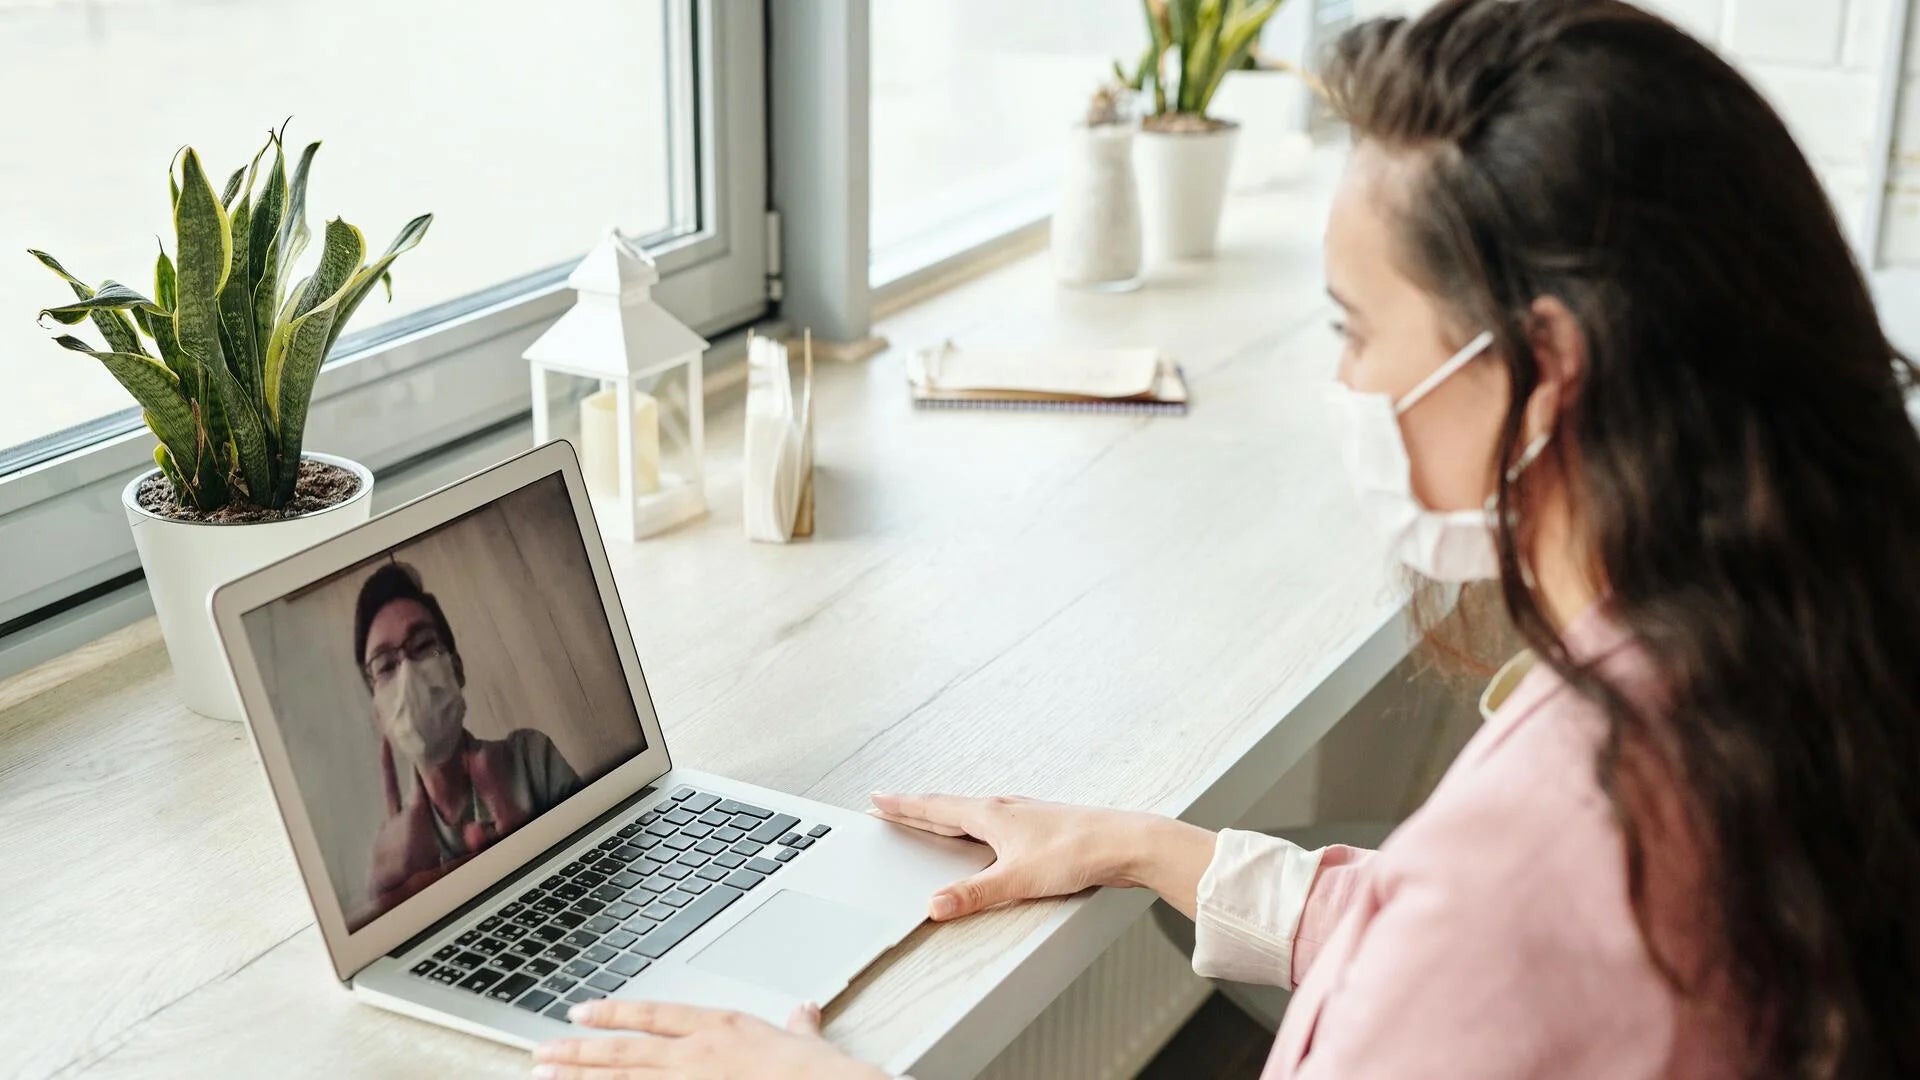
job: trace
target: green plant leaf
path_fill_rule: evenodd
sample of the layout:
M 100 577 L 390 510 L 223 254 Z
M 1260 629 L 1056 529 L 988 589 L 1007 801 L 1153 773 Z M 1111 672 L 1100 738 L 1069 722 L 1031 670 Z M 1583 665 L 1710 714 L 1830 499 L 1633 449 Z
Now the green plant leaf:
M 191 403 L 182 392 L 177 377 L 163 365 L 144 355 L 97 350 L 81 339 L 63 335 L 55 340 L 61 347 L 94 356 L 129 393 L 143 410 L 149 427 L 177 462 L 194 462 L 199 456 L 199 429 Z
M 134 326 L 121 311 L 98 306 L 86 313 L 112 349 L 125 352 L 144 353 Z M 85 302 L 98 296 L 95 290 L 69 273 L 55 258 L 44 252 L 30 249 L 28 253 L 68 283 L 78 300 Z M 136 320 L 144 313 L 141 308 L 135 306 L 132 310 Z M 103 287 L 124 288 L 110 281 L 103 283 Z
M 1222 62 L 1217 64 L 1198 94 L 1196 107 L 1193 111 L 1204 114 L 1227 73 L 1237 68 L 1253 49 L 1264 26 L 1279 7 L 1281 0 L 1252 0 L 1246 3 L 1237 3 L 1221 33 L 1220 48 L 1225 53 Z
M 268 381 L 271 415 L 283 464 L 275 505 L 281 505 L 292 497 L 304 435 L 304 427 L 314 385 L 351 285 L 357 280 L 370 281 L 358 268 L 364 253 L 364 239 L 358 229 L 337 218 L 328 224 L 321 264 L 303 292 L 312 292 L 341 267 L 349 267 L 346 279 L 310 309 L 297 313 L 277 332 L 269 350 Z M 395 246 L 416 242 L 426 227 L 421 222 L 416 229 L 404 230 Z M 390 262 L 400 251 L 392 249 L 383 261 Z
M 221 203 L 223 207 L 231 208 L 240 189 L 246 170 L 243 166 L 242 168 L 236 170 L 229 178 L 225 186 L 221 199 Z
M 1185 111 L 1191 68 L 1191 63 L 1198 30 L 1200 0 L 1167 0 L 1170 40 L 1179 60 L 1179 76 L 1174 95 L 1175 111 Z
M 184 156 L 181 197 L 174 216 L 177 235 L 176 326 L 182 349 L 205 364 L 224 363 L 217 336 L 218 317 L 217 300 L 232 267 L 232 240 L 229 217 L 215 198 L 195 151 L 188 149 Z
M 417 217 L 406 224 L 379 259 L 356 272 L 347 285 L 339 313 L 333 318 L 322 359 L 329 353 L 360 304 L 371 291 L 376 283 L 384 284 L 389 302 L 392 295 L 390 266 L 402 254 L 416 247 L 424 238 L 433 218 L 430 213 Z
M 319 265 L 300 291 L 293 310 L 293 318 L 297 319 L 340 291 L 360 267 L 366 253 L 365 240 L 360 230 L 336 217 L 327 224 L 325 241 Z
M 160 306 L 170 314 L 177 306 L 177 278 L 174 264 L 162 246 L 156 260 L 155 276 L 156 282 L 156 296 Z
M 231 261 L 225 285 L 218 296 L 223 345 L 228 366 L 258 409 L 264 401 L 261 395 L 262 358 L 256 342 L 255 310 L 251 288 L 253 277 L 250 263 L 251 233 L 249 227 L 251 197 L 255 174 L 266 147 L 262 147 L 247 168 L 244 189 L 231 211 L 229 224 Z
M 279 303 L 279 284 L 282 269 L 280 239 L 281 226 L 288 209 L 288 193 L 284 151 L 278 133 L 272 133 L 269 140 L 274 154 L 265 185 L 250 214 L 249 266 L 252 279 L 249 286 L 252 300 L 256 346 L 260 351 L 263 368 L 265 348 L 275 330 L 274 321 Z
M 304 251 L 310 239 L 310 231 L 305 220 L 305 205 L 309 174 L 313 159 L 322 144 L 316 140 L 305 148 L 296 166 L 288 192 L 288 208 L 281 224 L 280 239 L 280 264 L 283 269 L 292 266 Z
M 70 304 L 44 309 L 39 313 L 42 318 L 50 317 L 64 325 L 74 325 L 89 318 L 93 312 L 101 310 L 118 311 L 136 307 L 155 312 L 163 310 L 151 300 L 126 286 L 113 282 L 111 287 L 104 287 L 90 296 Z

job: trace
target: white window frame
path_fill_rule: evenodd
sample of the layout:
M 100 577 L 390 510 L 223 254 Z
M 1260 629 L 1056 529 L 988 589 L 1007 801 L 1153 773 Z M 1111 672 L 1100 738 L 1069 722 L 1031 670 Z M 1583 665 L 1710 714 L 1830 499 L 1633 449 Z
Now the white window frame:
M 764 25 L 761 5 L 713 0 L 669 0 L 668 42 L 693 42 L 691 70 L 670 73 L 669 109 L 675 125 L 691 124 L 695 152 L 668 185 L 676 220 L 697 220 L 697 230 L 651 248 L 663 278 L 655 291 L 663 306 L 708 335 L 745 324 L 768 311 L 767 177 Z M 305 445 L 350 457 L 381 474 L 522 419 L 530 408 L 530 387 L 521 353 L 572 301 L 561 266 L 495 288 L 498 299 L 399 336 L 374 340 L 330 361 L 316 384 Z M 152 435 L 141 426 L 0 477 L 0 655 L 9 636 L 138 581 L 139 565 L 119 497 L 127 481 L 151 467 Z M 669 48 L 670 62 L 683 61 L 686 51 Z

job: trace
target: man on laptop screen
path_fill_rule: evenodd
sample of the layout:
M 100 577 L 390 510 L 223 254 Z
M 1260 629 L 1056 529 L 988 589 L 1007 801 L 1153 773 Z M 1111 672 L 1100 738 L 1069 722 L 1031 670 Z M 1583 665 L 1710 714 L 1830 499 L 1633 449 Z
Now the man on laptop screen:
M 290 744 L 298 784 L 313 803 L 321 847 L 351 930 L 370 922 L 643 749 L 643 737 L 561 478 L 555 475 L 248 615 L 245 623 Z

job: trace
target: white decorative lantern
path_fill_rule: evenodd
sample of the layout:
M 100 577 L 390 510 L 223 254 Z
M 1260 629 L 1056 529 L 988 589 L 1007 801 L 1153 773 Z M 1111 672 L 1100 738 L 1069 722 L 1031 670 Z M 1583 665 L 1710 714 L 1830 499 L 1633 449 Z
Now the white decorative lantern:
M 650 296 L 659 276 L 651 259 L 610 228 L 601 243 L 580 262 L 567 281 L 577 294 L 576 304 L 524 352 L 531 369 L 535 445 L 557 438 L 570 438 L 578 451 L 599 526 L 609 535 L 632 540 L 654 534 L 706 512 L 703 477 L 702 356 L 709 343 L 664 310 Z

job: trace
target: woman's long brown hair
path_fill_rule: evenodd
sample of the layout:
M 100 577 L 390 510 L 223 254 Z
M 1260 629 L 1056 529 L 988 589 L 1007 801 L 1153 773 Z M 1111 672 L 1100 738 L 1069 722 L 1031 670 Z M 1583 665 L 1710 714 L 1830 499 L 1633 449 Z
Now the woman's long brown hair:
M 1396 207 L 1404 265 L 1466 326 L 1493 328 L 1514 393 L 1494 462 L 1502 596 L 1520 636 L 1611 718 L 1597 771 L 1625 835 L 1630 896 L 1652 956 L 1683 991 L 1690 981 L 1653 932 L 1646 903 L 1650 865 L 1671 836 L 1656 793 L 1677 788 L 1702 860 L 1706 945 L 1744 1012 L 1746 1046 L 1726 1048 L 1752 1075 L 1826 1077 L 1920 1076 L 1920 437 L 1906 408 L 1916 371 L 1891 345 L 1819 181 L 1774 111 L 1732 67 L 1672 25 L 1617 0 L 1445 0 L 1418 20 L 1375 20 L 1345 34 L 1328 66 L 1328 90 L 1359 138 L 1408 155 L 1421 166 Z M 1644 708 L 1567 653 L 1523 573 L 1529 472 L 1510 483 L 1527 398 L 1542 377 L 1528 334 L 1534 301 L 1557 297 L 1577 318 L 1587 360 L 1552 432 L 1552 467 L 1565 477 L 1610 611 L 1643 645 L 1661 677 L 1661 707 Z

